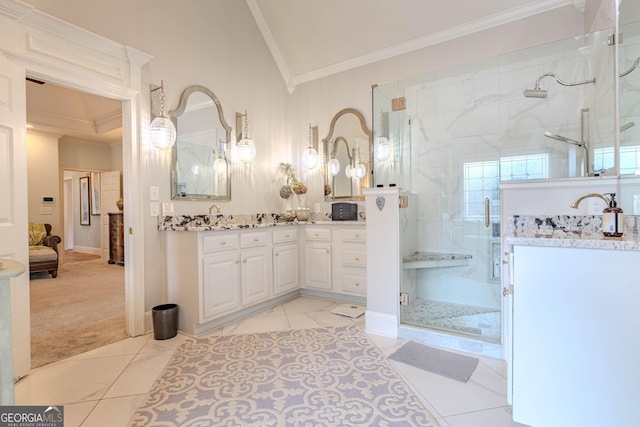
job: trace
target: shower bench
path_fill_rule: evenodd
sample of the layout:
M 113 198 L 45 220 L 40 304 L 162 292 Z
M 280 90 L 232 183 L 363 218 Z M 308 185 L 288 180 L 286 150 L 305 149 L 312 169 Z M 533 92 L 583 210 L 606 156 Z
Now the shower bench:
M 440 267 L 462 266 L 469 265 L 469 260 L 472 259 L 472 255 L 466 254 L 445 253 L 431 252 L 415 252 L 411 254 L 403 257 L 403 269 L 435 268 Z

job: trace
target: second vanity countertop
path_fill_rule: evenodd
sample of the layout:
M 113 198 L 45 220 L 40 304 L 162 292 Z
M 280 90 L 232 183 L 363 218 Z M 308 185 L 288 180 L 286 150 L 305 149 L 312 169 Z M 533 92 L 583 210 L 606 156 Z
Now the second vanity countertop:
M 504 230 L 505 243 L 511 245 L 551 247 L 565 248 L 615 250 L 640 251 L 640 218 L 636 216 L 625 216 L 625 236 L 621 238 L 608 238 L 603 236 L 600 230 L 601 216 L 571 216 L 563 215 L 549 216 L 515 215 L 506 219 Z

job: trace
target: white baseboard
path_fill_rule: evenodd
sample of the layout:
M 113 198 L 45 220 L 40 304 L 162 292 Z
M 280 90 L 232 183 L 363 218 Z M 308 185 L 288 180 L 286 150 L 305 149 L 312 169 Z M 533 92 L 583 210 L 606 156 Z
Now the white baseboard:
M 397 316 L 379 312 L 365 311 L 365 332 L 393 338 L 397 338 L 398 334 L 398 320 Z
M 97 255 L 101 256 L 102 254 L 101 248 L 97 248 L 74 245 L 73 250 L 75 252 L 85 253 L 88 254 Z

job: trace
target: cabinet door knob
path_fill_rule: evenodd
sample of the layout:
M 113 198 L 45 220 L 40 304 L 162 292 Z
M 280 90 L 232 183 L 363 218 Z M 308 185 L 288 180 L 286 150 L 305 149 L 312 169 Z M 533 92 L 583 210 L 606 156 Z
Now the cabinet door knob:
M 243 263 L 247 263 L 247 259 L 245 259 L 247 258 L 243 259 Z
M 355 286 L 358 287 L 361 285 L 359 283 L 355 283 Z
M 355 259 L 355 261 L 359 261 L 360 260 L 357 256 Z
M 220 243 L 221 245 L 222 246 L 226 245 L 226 241 L 223 241 Z
M 360 237 L 359 234 L 356 234 L 355 237 L 358 238 Z

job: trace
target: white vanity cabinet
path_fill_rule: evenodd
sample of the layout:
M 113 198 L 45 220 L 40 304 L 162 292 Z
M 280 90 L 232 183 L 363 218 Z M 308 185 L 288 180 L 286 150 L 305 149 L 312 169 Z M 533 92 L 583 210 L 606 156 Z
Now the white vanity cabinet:
M 273 250 L 273 295 L 278 296 L 291 291 L 299 290 L 299 265 L 300 263 L 298 237 L 298 229 L 294 227 L 284 227 L 281 229 L 275 229 L 272 234 Z
M 333 290 L 336 292 L 358 296 L 366 296 L 366 270 L 367 260 L 366 237 L 366 228 L 361 226 L 334 226 L 332 240 L 332 255 L 333 275 L 332 273 Z
M 206 322 L 244 307 L 267 300 L 271 294 L 271 256 L 268 249 L 268 232 L 264 230 L 256 231 L 226 232 L 203 236 L 203 268 L 201 321 Z
M 331 226 L 304 226 L 303 248 L 304 256 L 304 275 L 302 287 L 328 291 L 332 290 L 332 282 L 331 231 Z
M 637 407 L 640 394 L 640 333 L 638 327 L 640 323 L 640 282 L 636 269 L 640 262 L 640 251 L 526 246 L 513 246 L 513 356 L 512 361 L 513 419 L 518 422 L 535 426 L 561 426 L 594 425 L 627 426 L 638 425 Z
M 270 231 L 253 229 L 240 231 L 168 232 L 166 237 L 168 300 L 179 305 L 179 329 L 195 335 L 213 328 L 224 320 L 233 320 L 231 316 L 235 315 L 245 308 L 268 302 L 272 296 L 272 279 Z

